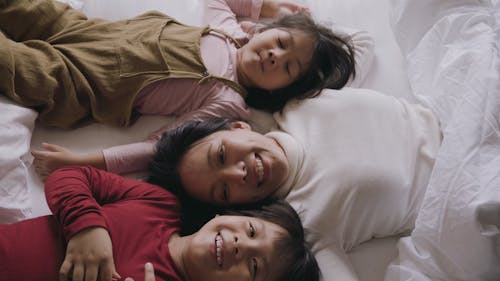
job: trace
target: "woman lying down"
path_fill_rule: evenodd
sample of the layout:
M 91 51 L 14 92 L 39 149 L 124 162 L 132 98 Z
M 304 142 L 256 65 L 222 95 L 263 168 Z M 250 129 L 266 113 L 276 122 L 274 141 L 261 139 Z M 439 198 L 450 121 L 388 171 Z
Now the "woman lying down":
M 69 167 L 57 171 L 47 178 L 45 191 L 47 200 L 53 215 L 40 217 L 8 225 L 0 225 L 0 280 L 6 281 L 37 280 L 117 280 L 128 276 L 138 280 L 143 280 L 145 262 L 154 264 L 156 280 L 185 280 L 199 281 L 219 280 L 238 281 L 319 280 L 319 268 L 304 240 L 304 233 L 299 217 L 287 203 L 280 201 L 272 201 L 259 205 L 253 205 L 254 209 L 240 209 L 227 212 L 210 220 L 197 232 L 191 235 L 179 236 L 181 208 L 176 197 L 169 192 L 155 185 L 126 178 L 90 167 Z

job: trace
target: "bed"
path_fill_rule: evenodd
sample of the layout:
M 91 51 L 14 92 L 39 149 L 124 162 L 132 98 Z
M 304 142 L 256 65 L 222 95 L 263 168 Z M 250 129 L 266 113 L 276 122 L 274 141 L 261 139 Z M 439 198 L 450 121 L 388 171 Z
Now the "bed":
M 499 92 L 498 66 L 499 8 L 498 1 L 485 1 L 377 0 L 304 0 L 298 2 L 307 4 L 317 19 L 368 31 L 375 38 L 374 59 L 368 74 L 360 86 L 414 102 L 420 101 L 434 109 L 445 123 L 446 132 L 456 132 L 461 120 L 456 118 L 457 103 L 463 96 L 454 95 L 446 103 L 440 102 L 448 93 L 469 88 L 472 94 L 485 90 L 489 95 L 481 95 L 467 110 L 473 113 L 482 112 L 486 115 L 475 117 L 478 124 L 485 119 L 489 121 L 488 126 L 470 129 L 468 139 L 477 139 L 475 133 L 480 132 L 490 137 L 491 145 L 483 148 L 483 155 L 493 155 L 485 165 L 500 167 L 499 128 L 499 117 L 494 115 L 500 108 L 493 95 Z M 43 194 L 43 185 L 31 165 L 32 158 L 28 150 L 40 148 L 42 142 L 55 143 L 83 153 L 107 147 L 141 140 L 167 122 L 172 122 L 173 118 L 153 116 L 142 116 L 131 128 L 114 128 L 95 124 L 72 131 L 64 131 L 46 128 L 36 125 L 36 112 L 17 106 L 0 95 L 1 132 L 2 144 L 0 148 L 0 223 L 8 223 L 49 213 Z M 444 173 L 455 165 L 461 167 L 462 175 L 469 171 L 459 158 L 447 158 L 459 144 L 474 146 L 477 142 L 459 143 L 461 134 L 451 134 L 450 145 L 445 146 L 443 160 L 438 162 L 430 184 L 430 191 L 423 205 L 428 207 L 417 220 L 417 229 L 409 236 L 374 239 L 354 248 L 349 255 L 359 279 L 364 281 L 391 280 L 489 280 L 465 278 L 467 270 L 474 270 L 478 262 L 472 264 L 465 258 L 457 261 L 452 259 L 418 259 L 418 247 L 425 250 L 435 236 L 426 236 L 430 227 L 427 219 L 432 216 L 440 194 L 447 192 L 440 187 L 450 186 L 449 182 L 462 182 L 455 177 L 461 173 Z M 72 6 L 83 10 L 88 16 L 117 19 L 133 16 L 145 11 L 153 9 L 162 11 L 186 23 L 196 24 L 200 11 L 200 0 L 171 1 L 159 0 L 67 0 Z M 445 43 L 455 43 L 454 48 L 461 48 L 465 43 L 456 38 L 448 42 L 433 40 L 450 30 L 457 13 L 473 12 L 480 6 L 488 37 L 480 37 L 491 45 L 477 53 L 462 55 L 465 61 L 455 60 L 446 56 L 446 48 L 442 48 Z M 488 206 L 487 211 L 495 211 L 500 198 L 498 173 L 490 167 L 488 176 L 489 200 L 473 201 L 474 206 Z M 488 241 L 477 240 L 477 246 L 487 250 L 496 247 L 490 243 L 496 236 L 494 224 L 484 224 L 485 230 L 490 235 Z M 261 112 L 255 115 L 255 122 L 265 128 L 273 118 Z M 447 257 L 467 252 L 466 246 L 456 251 L 445 251 Z M 437 233 L 438 241 L 444 241 L 442 234 L 452 232 L 454 228 L 446 228 L 445 232 Z M 485 99 L 493 102 L 481 110 L 477 110 Z M 431 247 L 444 247 L 449 250 L 454 244 L 436 244 Z M 465 79 L 470 71 L 480 71 L 471 79 Z M 492 252 L 484 261 L 498 261 Z M 467 30 L 470 36 L 486 30 Z M 448 214 L 444 205 L 441 209 L 443 219 Z M 452 70 L 458 68 L 463 70 L 458 77 Z M 458 269 L 461 273 L 447 275 L 449 271 Z M 459 9 L 463 5 L 469 7 L 464 11 Z M 461 85 L 450 81 L 465 81 Z M 474 190 L 485 190 L 480 185 Z M 446 108 L 438 108 L 442 104 L 447 104 Z M 443 26 L 443 16 L 448 25 Z M 470 63 L 479 58 L 479 63 Z M 497 43 L 487 41 L 496 39 Z M 442 260 L 449 262 L 443 265 Z

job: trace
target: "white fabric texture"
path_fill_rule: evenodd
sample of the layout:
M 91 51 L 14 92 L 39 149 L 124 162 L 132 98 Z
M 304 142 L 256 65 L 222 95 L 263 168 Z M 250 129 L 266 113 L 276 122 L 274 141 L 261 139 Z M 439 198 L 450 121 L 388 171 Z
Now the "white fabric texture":
M 432 108 L 439 117 L 443 127 L 443 141 L 414 230 L 409 237 L 402 238 L 398 244 L 399 255 L 388 268 L 386 280 L 422 281 L 427 280 L 499 280 L 500 276 L 500 121 L 500 81 L 499 46 L 500 8 L 499 1 L 474 1 L 460 0 L 446 1 L 430 0 L 414 1 L 394 1 L 393 26 L 395 34 L 407 57 L 409 80 L 418 99 Z
M 326 90 L 317 98 L 289 103 L 282 112 L 274 115 L 280 128 L 296 141 L 283 139 L 282 134 L 268 133 L 279 140 L 285 151 L 290 162 L 290 176 L 278 192 L 277 196 L 283 196 L 300 212 L 304 225 L 310 232 L 308 239 L 313 242 L 313 251 L 326 251 L 329 259 L 318 258 L 326 280 L 335 280 L 339 270 L 350 271 L 340 266 L 323 265 L 339 258 L 349 265 L 345 253 L 353 247 L 374 237 L 384 237 L 412 230 L 440 142 L 440 133 L 437 120 L 431 111 L 421 106 L 367 89 L 345 88 L 341 90 Z
M 31 156 L 29 150 L 32 132 L 37 114 L 35 111 L 19 106 L 8 100 L 4 97 L 0 95 L 0 111 L 2 116 L 0 126 L 0 210 L 0 223 L 11 223 L 30 215 L 30 207 L 29 192 L 27 180 L 29 176 L 29 169 L 31 160 Z

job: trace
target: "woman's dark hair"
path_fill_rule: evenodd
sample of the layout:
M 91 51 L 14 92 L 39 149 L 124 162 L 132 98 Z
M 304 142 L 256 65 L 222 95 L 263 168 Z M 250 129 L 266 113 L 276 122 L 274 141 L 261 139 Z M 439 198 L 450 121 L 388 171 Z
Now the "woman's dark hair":
M 274 28 L 301 31 L 312 37 L 314 44 L 314 48 L 313 55 L 308 70 L 303 73 L 298 79 L 287 87 L 272 91 L 256 88 L 247 88 L 248 94 L 246 98 L 246 103 L 255 108 L 272 112 L 277 111 L 282 109 L 287 101 L 293 98 L 303 99 L 318 96 L 323 88 L 339 89 L 343 87 L 348 81 L 350 77 L 355 77 L 355 61 L 353 48 L 348 41 L 336 35 L 328 28 L 318 24 L 308 15 L 301 13 L 296 14 L 284 17 L 265 26 L 259 31 L 263 31 Z
M 269 198 L 259 203 L 248 204 L 221 210 L 221 214 L 226 215 L 233 215 L 254 217 L 259 218 L 277 225 L 281 227 L 287 231 L 288 235 L 284 235 L 276 241 L 276 251 L 281 254 L 279 259 L 284 263 L 286 270 L 278 280 L 283 281 L 318 281 L 320 278 L 320 270 L 316 260 L 310 249 L 310 247 L 306 241 L 303 227 L 300 219 L 296 211 L 286 201 L 279 199 Z
M 165 132 L 157 143 L 155 149 L 155 154 L 149 164 L 149 175 L 148 182 L 162 187 L 168 190 L 174 194 L 179 198 L 182 207 L 181 230 L 181 234 L 190 233 L 201 226 L 218 212 L 217 207 L 202 202 L 193 198 L 184 190 L 178 169 L 178 167 L 183 156 L 192 145 L 198 141 L 218 131 L 231 129 L 231 123 L 237 119 L 217 118 L 216 117 L 203 121 L 188 121 L 180 126 Z

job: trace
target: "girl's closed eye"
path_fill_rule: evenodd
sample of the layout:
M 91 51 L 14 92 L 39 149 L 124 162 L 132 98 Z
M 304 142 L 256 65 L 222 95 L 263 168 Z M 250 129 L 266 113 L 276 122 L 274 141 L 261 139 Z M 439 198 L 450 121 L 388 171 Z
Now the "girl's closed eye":
M 250 221 L 249 226 L 249 237 L 251 237 L 251 238 L 255 237 L 255 229 L 252 223 Z
M 285 69 L 287 73 L 291 78 L 292 76 L 290 69 L 289 64 L 287 61 L 285 64 Z
M 278 45 L 281 49 L 285 49 L 285 47 L 280 37 L 278 37 L 277 40 Z
M 258 262 L 256 258 L 252 258 L 252 280 L 256 280 L 257 275 L 258 271 Z
M 221 165 L 223 165 L 225 162 L 225 147 L 222 143 L 219 145 L 218 152 L 218 160 Z

